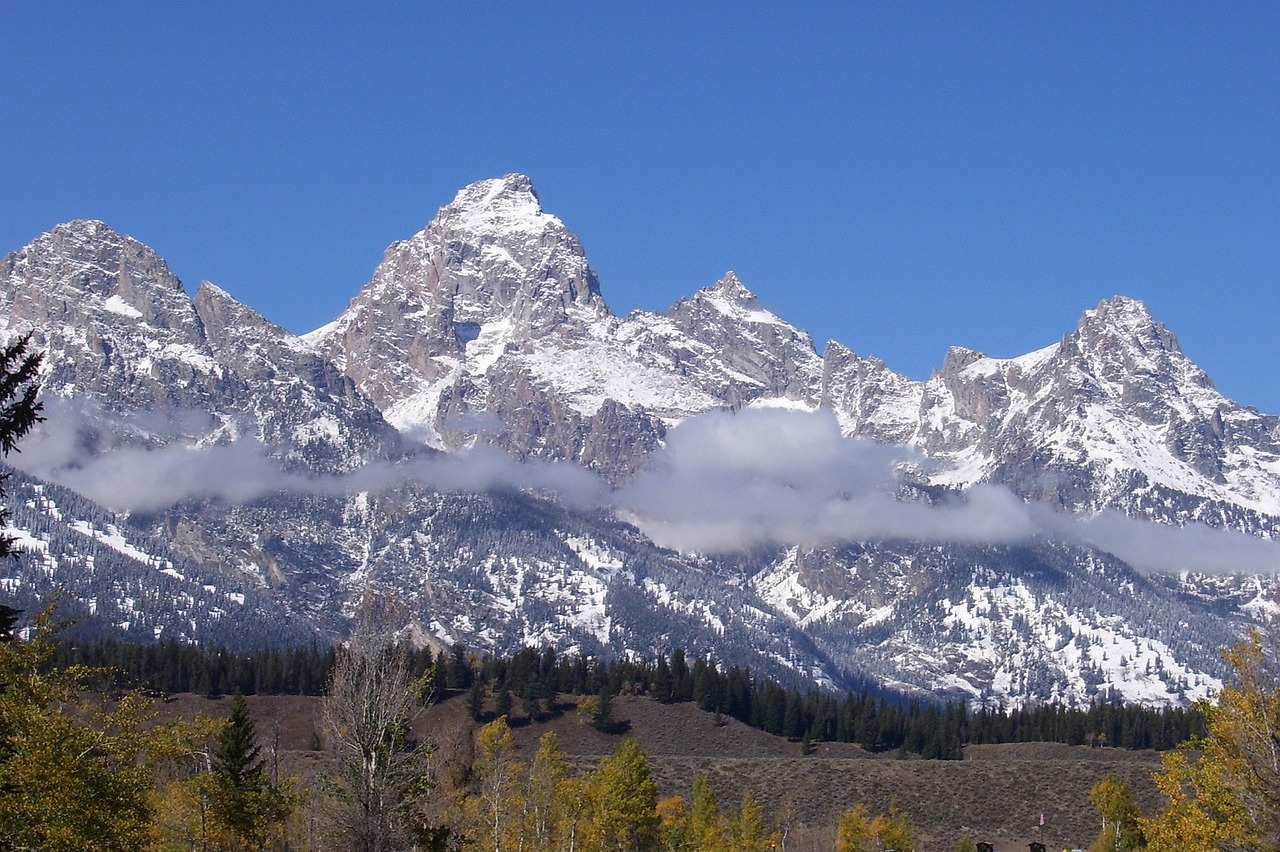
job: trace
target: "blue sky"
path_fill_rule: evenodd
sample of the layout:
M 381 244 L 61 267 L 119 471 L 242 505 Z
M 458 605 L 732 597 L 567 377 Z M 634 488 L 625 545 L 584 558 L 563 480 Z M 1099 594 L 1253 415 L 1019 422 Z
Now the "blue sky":
M 1053 343 L 1099 300 L 1120 293 L 1144 300 L 1229 397 L 1280 414 L 1275 342 L 1280 306 L 1280 3 L 803 3 L 782 12 L 773 3 L 416 3 L 355 10 L 352 4 L 16 3 L 4 7 L 0 91 L 6 121 L 0 136 L 0 252 L 16 249 L 61 220 L 96 217 L 156 248 L 190 287 L 209 278 L 281 325 L 301 333 L 334 318 L 367 280 L 387 244 L 417 232 L 466 183 L 515 171 L 530 174 L 545 206 L 581 238 L 614 312 L 663 308 L 732 269 L 776 312 L 823 342 L 832 337 L 915 378 L 926 377 L 953 343 L 1008 357 Z

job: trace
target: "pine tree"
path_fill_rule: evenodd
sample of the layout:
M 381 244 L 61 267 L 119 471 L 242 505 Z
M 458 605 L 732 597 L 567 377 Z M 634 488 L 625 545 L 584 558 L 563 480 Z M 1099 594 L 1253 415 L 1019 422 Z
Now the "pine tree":
M 267 840 L 273 829 L 287 818 L 294 805 L 288 784 L 276 785 L 267 777 L 255 726 L 243 695 L 237 692 L 232 698 L 228 714 L 218 735 L 216 746 L 211 755 L 210 770 L 206 777 L 206 788 L 213 816 L 243 848 L 260 848 Z
M 673 679 L 671 670 L 664 655 L 659 655 L 652 683 L 652 696 L 661 703 L 670 703 L 673 699 Z
M 14 640 L 13 631 L 22 612 L 22 611 L 4 605 L 0 605 L 0 642 L 9 642 Z
M 256 725 L 249 713 L 248 706 L 243 694 L 238 692 L 232 697 L 225 723 L 217 739 L 217 746 L 213 752 L 211 772 L 225 779 L 230 786 L 240 788 L 250 786 L 264 776 L 264 762 L 260 758 L 261 749 L 257 741 Z
M 17 443 L 43 418 L 40 414 L 43 405 L 35 400 L 39 390 L 38 373 L 42 358 L 41 354 L 29 352 L 30 338 L 29 334 L 0 348 L 0 458 L 17 450 Z M 0 534 L 0 559 L 14 555 L 12 536 Z M 10 512 L 0 504 L 0 529 L 5 529 Z M 3 483 L 6 475 L 0 475 L 0 501 L 4 498 Z M 5 607 L 6 612 L 15 613 L 12 609 Z M 4 618 L 4 612 L 0 612 L 0 619 Z
M 475 679 L 469 688 L 466 706 L 467 714 L 475 721 L 480 721 L 484 718 L 485 696 L 484 684 L 479 679 Z
M 613 731 L 615 724 L 612 707 L 612 695 L 609 687 L 605 686 L 598 692 L 591 719 L 591 724 L 595 729 L 608 734 Z

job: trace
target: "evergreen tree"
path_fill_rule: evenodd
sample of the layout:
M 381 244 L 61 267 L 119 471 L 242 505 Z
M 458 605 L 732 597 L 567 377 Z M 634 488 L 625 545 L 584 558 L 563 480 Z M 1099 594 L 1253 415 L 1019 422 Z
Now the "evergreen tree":
M 498 687 L 495 696 L 495 716 L 509 719 L 512 707 L 512 693 L 505 682 Z
M 14 640 L 13 631 L 22 612 L 22 611 L 4 605 L 0 605 L 0 642 L 9 642 Z
M 659 655 L 652 683 L 652 695 L 658 702 L 669 703 L 673 700 L 673 680 L 671 670 L 664 655 Z
M 613 731 L 615 724 L 612 707 L 612 697 L 609 687 L 605 685 L 598 693 L 592 714 L 591 723 L 595 729 L 608 734 Z
M 468 715 L 475 721 L 481 721 L 484 715 L 485 695 L 484 685 L 478 678 L 472 682 L 468 692 L 466 707 Z
M 217 745 L 211 756 L 211 772 L 225 779 L 230 786 L 240 788 L 251 785 L 264 775 L 264 762 L 259 758 L 261 749 L 257 741 L 256 725 L 249 713 L 247 702 L 242 694 L 238 692 L 232 697 L 225 723 L 217 738 Z
M 0 458 L 17 450 L 17 444 L 41 419 L 42 403 L 35 401 L 39 390 L 38 373 L 42 358 L 41 354 L 29 352 L 30 335 L 28 334 L 0 348 Z M 0 559 L 14 555 L 12 536 L 0 534 Z M 0 503 L 0 531 L 6 527 L 9 515 L 8 510 Z M 0 501 L 4 498 L 3 483 L 7 475 L 0 475 Z M 0 634 L 4 633 L 3 624 L 4 612 L 0 612 Z M 16 614 L 14 610 L 4 607 L 9 614 Z
M 286 819 L 294 804 L 288 785 L 275 785 L 267 777 L 255 726 L 243 695 L 237 692 L 232 698 L 228 714 L 218 735 L 216 746 L 212 752 L 206 786 L 212 815 L 228 832 L 241 848 L 262 848 L 274 828 Z
M 676 648 L 672 655 L 671 670 L 673 685 L 673 701 L 679 702 L 690 701 L 693 697 L 693 678 L 686 661 L 684 648 Z

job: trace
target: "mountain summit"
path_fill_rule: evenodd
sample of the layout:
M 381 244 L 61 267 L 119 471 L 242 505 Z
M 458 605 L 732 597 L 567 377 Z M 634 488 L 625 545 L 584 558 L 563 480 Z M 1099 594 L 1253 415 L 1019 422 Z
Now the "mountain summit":
M 63 224 L 0 261 L 0 335 L 30 334 L 46 354 L 44 396 L 66 406 L 47 426 L 64 431 L 16 460 L 28 465 L 15 522 L 33 557 L 0 579 L 0 590 L 25 607 L 58 580 L 119 631 L 198 639 L 266 601 L 317 630 L 339 632 L 364 588 L 390 588 L 406 600 L 417 636 L 497 650 L 544 644 L 596 654 L 650 653 L 675 647 L 768 674 L 840 684 L 851 671 L 979 701 L 1127 699 L 1174 702 L 1202 696 L 1217 683 L 1215 650 L 1252 616 L 1277 610 L 1274 579 L 1180 574 L 1177 548 L 1166 549 L 1169 571 L 1149 576 L 1107 550 L 1053 532 L 988 542 L 966 528 L 959 544 L 935 533 L 922 542 L 879 520 L 898 510 L 919 518 L 938 508 L 1055 518 L 1048 531 L 1096 517 L 1165 532 L 1195 523 L 1239 532 L 1250 554 L 1280 535 L 1280 420 L 1226 400 L 1140 302 L 1116 296 L 1085 312 L 1076 328 L 1040 350 L 1008 360 L 954 347 L 931 378 L 916 382 L 834 340 L 819 355 L 809 335 L 776 315 L 732 272 L 663 311 L 612 315 L 579 241 L 540 202 L 527 176 L 512 175 L 468 185 L 417 234 L 391 245 L 370 279 L 333 323 L 297 338 L 208 282 L 191 298 L 154 251 L 96 221 Z M 599 501 L 579 511 L 528 488 L 545 474 L 579 493 L 627 489 L 699 433 L 689 420 L 724 428 L 797 418 L 781 408 L 807 413 L 818 446 L 833 436 L 839 461 L 893 458 L 896 493 L 867 497 L 862 481 L 832 481 L 822 519 L 855 517 L 893 540 L 770 540 L 742 554 L 680 553 L 658 547 Z M 775 493 L 769 481 L 749 478 L 707 502 L 735 530 L 737 502 Z M 790 471 L 754 526 L 770 521 L 788 495 L 805 497 L 802 471 Z M 514 466 L 511 461 L 570 462 L 598 476 L 539 465 Z M 662 494 L 677 515 L 697 495 Z

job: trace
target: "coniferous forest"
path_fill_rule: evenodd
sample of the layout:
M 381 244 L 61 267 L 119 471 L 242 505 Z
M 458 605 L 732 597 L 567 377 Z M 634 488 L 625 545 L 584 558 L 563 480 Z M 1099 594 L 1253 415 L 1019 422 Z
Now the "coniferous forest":
M 491 694 L 502 708 L 514 702 L 531 717 L 549 711 L 558 695 L 643 695 L 663 703 L 694 702 L 702 711 L 724 715 L 763 731 L 797 741 L 854 743 L 872 752 L 899 750 L 931 759 L 960 759 L 963 745 L 1040 742 L 1162 750 L 1171 749 L 1203 731 L 1203 717 L 1193 708 L 1096 703 L 1086 709 L 1047 704 L 1032 707 L 971 709 L 957 702 L 944 703 L 873 687 L 840 695 L 816 689 L 804 691 L 759 678 L 736 666 L 724 670 L 704 659 L 689 660 L 681 648 L 651 663 L 628 660 L 608 661 L 528 648 L 511 657 L 477 656 L 460 645 L 436 653 L 427 649 L 408 652 L 415 676 L 428 676 L 436 699 L 463 692 L 480 720 L 484 697 Z M 176 642 L 137 644 L 108 639 L 59 643 L 53 665 L 85 665 L 108 671 L 114 688 L 141 688 L 162 694 L 193 693 L 204 695 L 323 695 L 336 657 L 336 649 L 316 646 L 260 650 L 248 655 Z

